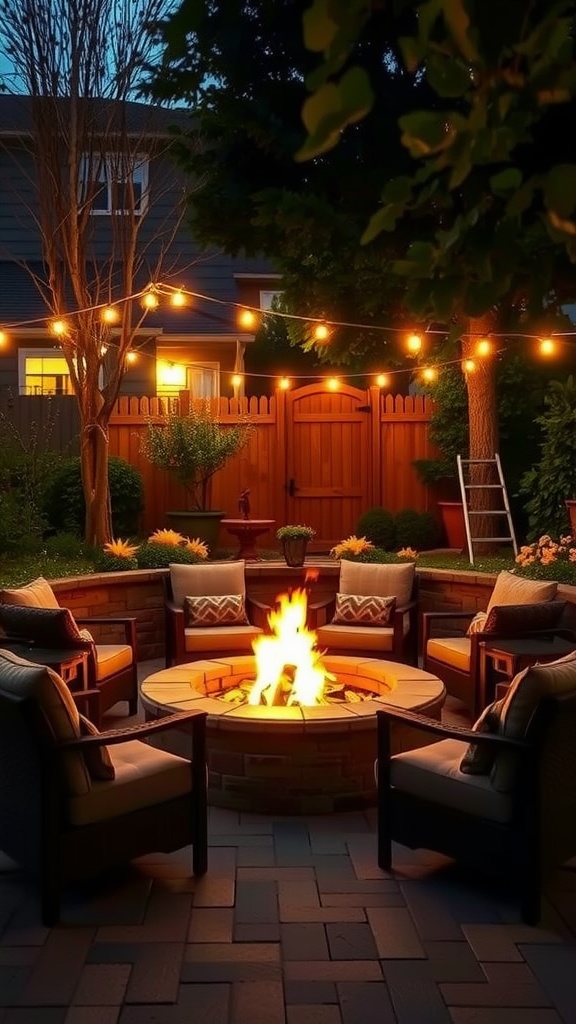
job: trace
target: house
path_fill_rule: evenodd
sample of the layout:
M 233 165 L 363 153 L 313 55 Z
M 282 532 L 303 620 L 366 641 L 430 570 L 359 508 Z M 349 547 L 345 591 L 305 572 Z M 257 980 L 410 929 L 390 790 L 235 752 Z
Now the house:
M 122 394 L 167 395 L 186 389 L 199 398 L 234 394 L 231 375 L 244 369 L 244 352 L 254 339 L 254 326 L 239 327 L 238 314 L 243 306 L 269 308 L 271 295 L 278 290 L 279 277 L 264 259 L 233 259 L 220 252 L 200 250 L 186 225 L 182 200 L 187 183 L 167 152 L 171 138 L 170 126 L 188 116 L 185 112 L 134 103 L 100 105 L 95 113 L 94 100 L 87 115 L 106 122 L 106 146 L 98 153 L 81 154 L 78 186 L 81 212 L 88 210 L 91 270 L 96 285 L 90 295 L 110 295 L 112 303 L 127 300 L 118 287 L 120 260 L 114 238 L 133 214 L 138 226 L 134 293 L 154 283 L 164 287 L 157 308 L 144 313 L 139 304 L 136 310 L 140 325 L 121 386 Z M 52 327 L 50 312 L 41 292 L 47 289 L 39 222 L 38 188 L 51 188 L 30 149 L 32 97 L 5 95 L 0 96 L 0 387 L 22 395 L 72 394 L 69 370 Z M 128 168 L 113 147 L 115 123 L 137 141 L 137 157 Z M 103 348 L 113 349 L 119 328 L 103 325 Z M 64 304 L 72 321 L 79 309 L 71 283 Z M 182 289 L 182 305 L 172 306 L 167 293 Z M 55 195 L 55 208 L 62 197 Z

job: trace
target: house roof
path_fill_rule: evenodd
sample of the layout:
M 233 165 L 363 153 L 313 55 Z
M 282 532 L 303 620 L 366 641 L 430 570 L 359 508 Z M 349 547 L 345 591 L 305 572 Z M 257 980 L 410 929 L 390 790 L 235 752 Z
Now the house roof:
M 86 101 L 93 111 L 97 124 L 109 131 L 115 126 L 132 134 L 145 135 L 152 137 L 170 135 L 170 127 L 181 127 L 190 126 L 191 119 L 189 110 L 181 108 L 170 108 L 152 104 L 90 98 Z M 60 108 L 59 113 L 65 112 L 70 100 L 65 97 L 58 98 L 11 94 L 0 96 L 0 135 L 13 136 L 28 134 L 32 129 L 34 104 L 45 105 L 49 117 L 54 103 Z

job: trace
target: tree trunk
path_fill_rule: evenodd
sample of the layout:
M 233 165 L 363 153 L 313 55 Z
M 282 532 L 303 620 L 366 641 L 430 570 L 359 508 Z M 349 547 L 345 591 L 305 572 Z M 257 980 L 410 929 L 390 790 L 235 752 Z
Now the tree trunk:
M 108 463 L 109 441 L 107 429 L 97 420 L 84 424 L 81 434 L 81 465 L 83 488 L 86 507 L 85 532 L 85 542 L 91 546 L 101 546 L 112 539 L 111 510 L 108 477 Z
M 481 337 L 488 336 L 494 328 L 494 316 L 490 313 L 481 318 L 469 320 L 469 334 L 462 341 L 462 359 L 473 358 L 476 368 L 473 372 L 466 374 L 468 405 L 470 459 L 493 459 L 499 447 L 499 433 L 496 385 L 496 367 L 494 355 L 480 358 L 475 355 L 477 344 Z M 475 516 L 471 517 L 471 536 L 484 537 L 495 536 L 501 527 L 500 517 Z M 496 508 L 494 495 L 496 491 L 480 488 L 471 490 L 469 504 L 472 511 L 480 511 Z M 495 482 L 496 476 L 494 468 L 484 465 L 471 465 L 469 479 L 472 484 L 481 485 Z M 495 548 L 483 543 L 480 551 L 486 555 Z

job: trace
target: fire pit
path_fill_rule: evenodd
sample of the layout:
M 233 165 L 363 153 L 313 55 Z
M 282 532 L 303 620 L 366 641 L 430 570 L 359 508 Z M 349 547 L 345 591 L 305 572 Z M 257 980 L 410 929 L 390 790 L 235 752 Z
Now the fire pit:
M 207 711 L 209 801 L 216 806 L 267 813 L 321 813 L 363 806 L 375 801 L 373 765 L 376 754 L 376 711 L 384 702 L 439 717 L 445 694 L 444 685 L 434 676 L 415 668 L 376 659 L 323 656 L 316 646 L 316 634 L 307 628 L 307 589 L 298 589 L 280 596 L 268 617 L 270 634 L 254 640 L 254 655 L 195 662 L 156 673 L 142 683 L 141 697 L 148 718 L 157 717 L 177 709 L 198 708 Z M 421 745 L 423 734 L 404 726 L 392 734 L 395 751 Z M 180 736 L 179 752 L 189 756 L 186 737 Z

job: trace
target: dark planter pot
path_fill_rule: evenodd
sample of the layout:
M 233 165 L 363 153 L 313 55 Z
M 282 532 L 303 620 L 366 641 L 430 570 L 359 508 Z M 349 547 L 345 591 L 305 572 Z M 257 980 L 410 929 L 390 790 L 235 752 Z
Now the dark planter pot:
M 291 567 L 298 567 L 303 566 L 309 541 L 308 538 L 285 538 L 281 540 L 283 554 L 287 565 Z
M 192 539 L 198 538 L 206 543 L 211 554 L 217 546 L 220 524 L 226 513 L 219 511 L 193 511 L 184 510 L 166 512 L 166 517 L 169 527 Z
M 462 502 L 437 502 L 440 514 L 442 523 L 449 547 L 462 551 L 466 545 L 466 537 L 463 507 Z

